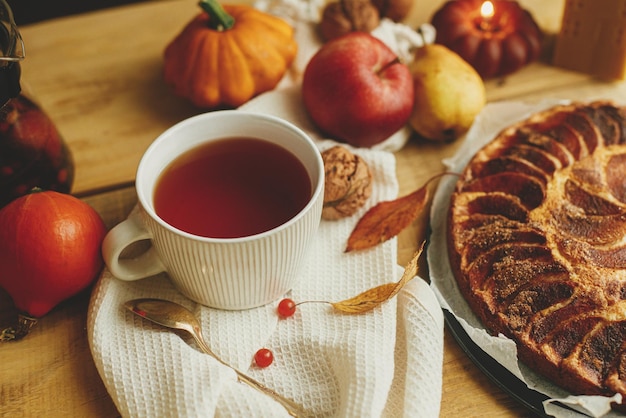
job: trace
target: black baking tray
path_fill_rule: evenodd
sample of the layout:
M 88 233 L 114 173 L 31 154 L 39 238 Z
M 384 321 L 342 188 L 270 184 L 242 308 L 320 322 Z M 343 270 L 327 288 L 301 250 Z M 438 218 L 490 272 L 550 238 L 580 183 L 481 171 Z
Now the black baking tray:
M 454 315 L 444 308 L 443 311 L 446 324 L 455 339 L 461 348 L 474 364 L 498 386 L 512 397 L 518 402 L 540 417 L 550 418 L 551 416 L 546 414 L 543 407 L 543 402 L 550 398 L 546 395 L 531 389 L 517 377 L 487 353 L 471 339 Z M 585 415 L 563 404 L 558 403 L 559 406 L 568 410 L 576 412 L 581 416 Z

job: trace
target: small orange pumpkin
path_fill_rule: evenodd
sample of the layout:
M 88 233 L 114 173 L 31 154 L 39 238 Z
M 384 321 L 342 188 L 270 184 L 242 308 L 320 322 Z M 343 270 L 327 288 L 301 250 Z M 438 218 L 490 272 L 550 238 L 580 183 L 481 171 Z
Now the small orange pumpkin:
M 265 13 L 247 5 L 221 5 L 215 0 L 203 0 L 199 3 L 204 11 L 187 24 L 180 34 L 166 47 L 164 55 L 164 80 L 173 87 L 175 93 L 192 101 L 195 105 L 205 108 L 215 108 L 221 106 L 238 107 L 256 95 L 274 88 L 282 78 L 294 59 L 297 51 L 293 28 L 281 18 Z
M 12 298 L 16 308 L 21 312 L 36 318 L 42 317 L 61 302 L 87 288 L 95 279 L 103 267 L 101 252 L 101 244 L 107 231 L 104 223 L 99 214 L 88 204 L 71 195 L 52 191 L 35 190 L 14 200 L 0 210 L 0 287 L 4 288 Z

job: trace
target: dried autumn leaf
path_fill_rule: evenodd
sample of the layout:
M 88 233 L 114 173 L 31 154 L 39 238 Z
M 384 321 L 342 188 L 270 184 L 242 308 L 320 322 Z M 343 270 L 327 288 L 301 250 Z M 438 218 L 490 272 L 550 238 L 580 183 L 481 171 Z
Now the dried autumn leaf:
M 401 278 L 397 283 L 388 283 L 369 289 L 354 297 L 339 302 L 331 303 L 332 307 L 340 312 L 354 314 L 363 313 L 371 310 L 394 297 L 404 286 L 408 282 L 417 275 L 418 269 L 418 259 L 423 249 L 424 245 L 422 244 L 421 248 L 416 252 L 411 260 L 407 265 Z
M 403 197 L 390 201 L 381 202 L 374 206 L 360 219 L 349 237 L 346 249 L 346 252 L 371 248 L 397 235 L 417 218 L 424 208 L 428 200 L 429 194 L 427 184 L 419 189 Z
M 415 221 L 427 204 L 429 197 L 428 185 L 434 180 L 445 175 L 459 175 L 458 173 L 450 172 L 442 172 L 432 177 L 421 187 L 415 191 L 403 197 L 390 201 L 381 202 L 373 207 L 360 219 L 349 237 L 345 252 L 367 249 L 382 243 L 397 235 L 414 221 Z

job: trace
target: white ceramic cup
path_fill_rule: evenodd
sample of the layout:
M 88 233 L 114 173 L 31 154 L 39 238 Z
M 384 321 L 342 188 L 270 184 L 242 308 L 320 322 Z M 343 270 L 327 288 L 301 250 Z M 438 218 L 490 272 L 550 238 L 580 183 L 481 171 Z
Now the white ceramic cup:
M 308 248 L 319 226 L 323 202 L 324 171 L 322 158 L 315 144 L 303 131 L 287 121 L 272 116 L 235 110 L 225 110 L 206 113 L 184 120 L 165 131 L 151 144 L 142 157 L 136 175 L 136 190 L 140 209 L 109 231 L 103 242 L 102 251 L 107 266 L 113 275 L 122 280 L 130 281 L 145 278 L 165 271 L 179 291 L 192 300 L 210 307 L 232 310 L 246 309 L 264 305 L 279 298 L 292 288 Z M 271 230 L 248 237 L 219 239 L 197 236 L 180 230 L 168 224 L 155 213 L 153 195 L 160 173 L 175 159 L 183 153 L 206 142 L 230 137 L 250 137 L 264 139 L 279 145 L 293 153 L 304 165 L 310 178 L 312 194 L 306 206 L 290 220 Z M 132 244 L 149 239 L 152 243 L 148 250 L 133 258 L 122 257 L 122 252 Z

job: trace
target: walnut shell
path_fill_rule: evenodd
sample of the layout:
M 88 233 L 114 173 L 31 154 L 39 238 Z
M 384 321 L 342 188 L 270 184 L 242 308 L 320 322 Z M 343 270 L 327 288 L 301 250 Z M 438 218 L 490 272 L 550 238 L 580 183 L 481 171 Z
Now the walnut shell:
M 409 14 L 413 5 L 414 0 L 372 0 L 373 5 L 378 9 L 381 18 L 385 17 L 394 21 L 399 22 L 405 19 Z
M 328 220 L 335 220 L 350 216 L 365 204 L 372 191 L 372 174 L 366 162 L 360 157 L 354 154 L 344 147 L 337 145 L 321 153 L 324 162 L 325 178 L 324 204 L 321 218 Z
M 375 29 L 380 23 L 379 10 L 368 0 L 341 0 L 333 2 L 327 4 L 323 11 L 321 20 L 318 28 L 322 39 L 326 42 L 330 40 L 354 31 L 359 31 L 368 33 Z

